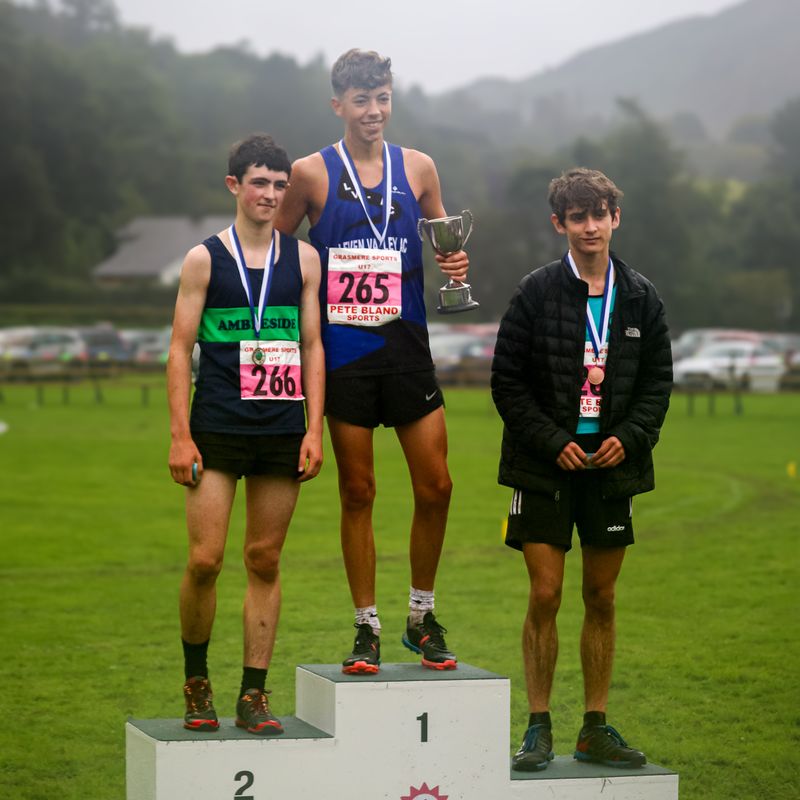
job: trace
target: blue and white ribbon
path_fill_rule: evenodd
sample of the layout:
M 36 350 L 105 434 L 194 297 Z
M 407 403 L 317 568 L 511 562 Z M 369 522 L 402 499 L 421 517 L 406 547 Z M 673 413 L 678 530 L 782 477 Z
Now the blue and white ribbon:
M 343 139 L 338 142 L 339 154 L 352 183 L 356 194 L 371 228 L 380 246 L 384 248 L 391 214 L 392 168 L 388 145 L 384 140 L 383 146 L 384 166 L 382 185 L 383 189 L 383 200 L 384 218 L 383 233 L 379 232 L 372 220 L 366 204 L 364 190 Z
M 609 258 L 605 281 L 605 285 L 601 309 L 601 329 L 598 331 L 588 300 L 586 310 L 586 320 L 592 345 L 596 358 L 600 359 L 600 353 L 603 347 L 607 343 L 611 308 L 611 300 L 615 279 L 615 272 L 611 258 Z M 570 266 L 577 279 L 582 280 L 572 255 L 568 250 L 567 256 Z
M 233 253 L 252 316 L 254 332 L 257 339 L 259 339 L 266 299 L 272 278 L 274 264 L 275 242 L 275 232 L 273 231 L 271 242 L 265 258 L 264 273 L 262 280 L 257 310 L 256 312 L 249 273 L 247 272 L 245 260 L 239 239 L 234 224 L 229 227 L 229 234 L 233 247 Z

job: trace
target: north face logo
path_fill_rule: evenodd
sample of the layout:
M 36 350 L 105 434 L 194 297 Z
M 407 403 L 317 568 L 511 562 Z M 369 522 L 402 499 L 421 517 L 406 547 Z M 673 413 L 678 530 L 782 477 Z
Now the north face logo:
M 641 334 L 639 329 L 635 327 L 627 327 L 625 331 L 625 336 L 631 338 L 640 338 Z

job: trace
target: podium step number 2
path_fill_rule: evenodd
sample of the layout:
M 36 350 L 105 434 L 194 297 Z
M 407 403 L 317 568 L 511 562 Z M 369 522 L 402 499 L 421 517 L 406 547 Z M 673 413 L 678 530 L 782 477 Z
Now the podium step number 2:
M 281 717 L 286 733 L 273 737 L 258 737 L 236 728 L 232 718 L 221 718 L 218 732 L 184 731 L 181 720 L 131 720 L 126 724 L 127 800 L 513 800 L 591 800 L 678 800 L 678 775 L 651 764 L 640 770 L 623 771 L 575 762 L 571 757 L 558 757 L 545 772 L 528 774 L 509 771 L 510 686 L 507 678 L 462 663 L 455 671 L 436 672 L 414 664 L 385 664 L 377 675 L 343 675 L 339 665 L 300 665 L 296 671 L 296 717 Z

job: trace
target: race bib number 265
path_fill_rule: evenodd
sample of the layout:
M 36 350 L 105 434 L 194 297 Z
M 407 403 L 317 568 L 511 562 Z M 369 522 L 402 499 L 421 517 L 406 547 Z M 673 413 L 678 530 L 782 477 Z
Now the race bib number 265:
M 368 326 L 380 326 L 400 317 L 402 312 L 402 300 L 401 277 L 402 269 L 401 254 L 397 251 L 383 249 L 331 248 L 329 252 L 327 304 L 327 315 L 329 323 Z

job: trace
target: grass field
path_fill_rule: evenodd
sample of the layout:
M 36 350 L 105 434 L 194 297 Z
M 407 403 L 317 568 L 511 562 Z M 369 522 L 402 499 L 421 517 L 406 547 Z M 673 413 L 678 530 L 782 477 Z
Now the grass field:
M 170 482 L 166 464 L 168 430 L 163 387 L 154 388 L 145 407 L 137 384 L 107 390 L 100 406 L 90 387 L 75 387 L 64 406 L 59 389 L 46 390 L 41 404 L 31 386 L 5 387 L 0 416 L 8 429 L 0 437 L 0 633 L 3 646 L 0 661 L 0 797 L 21 800 L 122 800 L 124 796 L 124 723 L 127 717 L 180 717 L 182 666 L 177 617 L 177 592 L 185 556 L 182 491 Z M 618 648 L 609 719 L 653 761 L 680 772 L 682 800 L 778 800 L 796 797 L 800 783 L 800 720 L 798 562 L 800 530 L 800 480 L 788 465 L 800 463 L 800 395 L 745 397 L 743 416 L 735 416 L 730 398 L 719 398 L 713 417 L 701 401 L 689 417 L 685 397 L 676 397 L 656 453 L 657 491 L 634 501 L 637 544 L 628 554 L 618 592 Z M 460 660 L 509 676 L 512 682 L 511 745 L 517 746 L 527 718 L 519 643 L 528 585 L 521 557 L 502 545 L 500 530 L 511 493 L 494 483 L 501 427 L 485 390 L 452 390 L 447 394 L 451 470 L 456 484 L 445 551 L 437 585 L 437 608 Z M 303 489 L 283 561 L 284 611 L 270 678 L 276 714 L 293 713 L 295 664 L 340 661 L 352 645 L 351 608 L 338 545 L 335 469 L 329 448 L 323 475 Z M 399 448 L 391 432 L 376 434 L 379 502 L 376 511 L 379 595 L 385 662 L 404 661 L 411 655 L 400 644 L 408 591 L 407 530 L 411 513 L 408 482 Z M 220 715 L 230 716 L 241 668 L 240 609 L 244 575 L 240 561 L 242 508 L 238 506 L 229 542 L 210 660 Z M 582 692 L 577 642 L 581 618 L 579 553 L 570 553 L 560 624 L 561 652 L 552 701 L 557 753 L 571 753 L 582 716 Z

